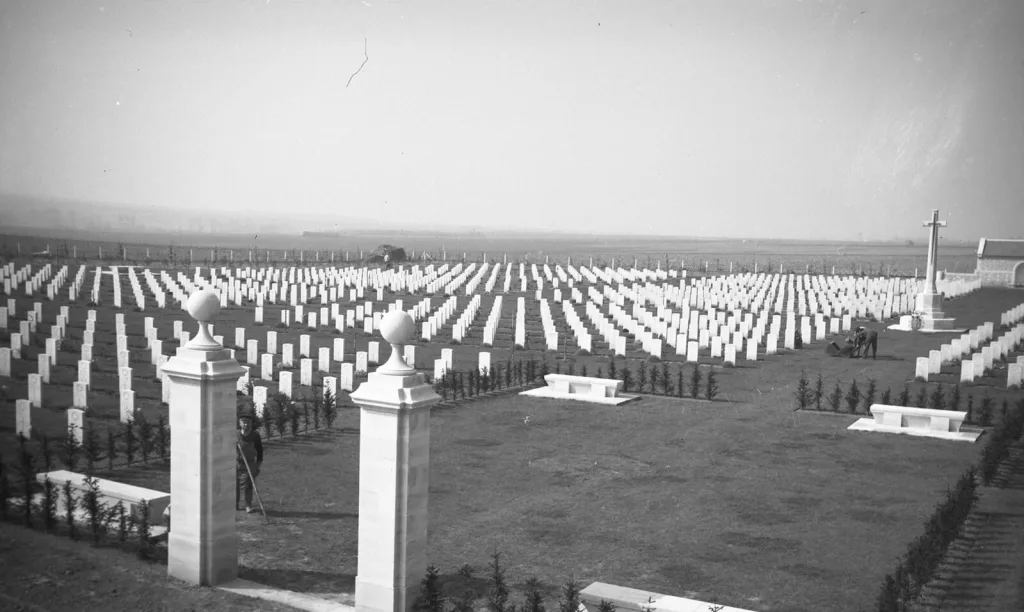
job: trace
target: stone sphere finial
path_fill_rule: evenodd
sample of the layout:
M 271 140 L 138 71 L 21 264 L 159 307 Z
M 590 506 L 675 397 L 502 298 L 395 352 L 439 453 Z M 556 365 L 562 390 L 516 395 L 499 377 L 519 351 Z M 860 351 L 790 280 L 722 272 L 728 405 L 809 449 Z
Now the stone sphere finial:
M 380 324 L 380 330 L 381 334 L 386 341 L 391 344 L 406 345 L 411 341 L 415 332 L 415 325 L 413 320 L 405 311 L 399 310 L 389 312 L 382 317 Z
M 220 309 L 220 298 L 213 289 L 207 288 L 195 292 L 187 299 L 186 308 L 189 313 L 199 324 L 198 332 L 194 338 L 190 340 L 186 347 L 191 349 L 202 350 L 217 350 L 224 348 L 210 335 L 209 326 L 216 318 Z
M 415 331 L 415 323 L 409 314 L 401 310 L 393 310 L 382 317 L 380 324 L 381 335 L 391 346 L 392 351 L 388 362 L 377 369 L 378 373 L 400 375 L 407 375 L 416 371 L 410 365 L 405 362 L 403 351 L 404 347 L 412 341 Z
M 188 299 L 186 305 L 187 310 L 192 318 L 201 323 L 212 323 L 216 318 L 219 313 L 220 307 L 220 298 L 214 290 L 206 288 L 192 294 Z

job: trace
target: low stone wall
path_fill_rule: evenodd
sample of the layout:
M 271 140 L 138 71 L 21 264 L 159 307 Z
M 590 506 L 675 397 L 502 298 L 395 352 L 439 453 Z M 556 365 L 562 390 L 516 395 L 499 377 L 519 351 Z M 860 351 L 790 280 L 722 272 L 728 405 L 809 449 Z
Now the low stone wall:
M 981 280 L 983 286 L 991 286 L 1010 287 L 1014 286 L 1014 273 L 1017 266 L 1022 264 L 1020 260 L 1004 259 L 979 259 L 975 273 Z

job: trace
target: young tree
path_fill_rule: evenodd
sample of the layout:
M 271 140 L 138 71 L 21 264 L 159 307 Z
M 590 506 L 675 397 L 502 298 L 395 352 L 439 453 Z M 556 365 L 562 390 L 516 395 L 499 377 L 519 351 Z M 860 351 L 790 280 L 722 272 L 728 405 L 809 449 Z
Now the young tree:
M 856 413 L 860 400 L 861 394 L 856 381 L 857 380 L 853 380 L 845 396 L 848 411 L 851 413 Z
M 709 368 L 705 388 L 705 398 L 709 401 L 713 401 L 719 391 L 714 366 L 709 366 Z
M 813 393 L 806 375 L 805 371 L 801 370 L 794 396 L 799 410 L 803 410 L 807 408 L 812 398 Z
M 500 554 L 496 551 L 492 554 L 491 577 L 491 586 L 487 596 L 488 604 L 493 612 L 509 612 L 508 607 L 509 590 L 505 578 L 505 569 L 500 566 Z
M 840 411 L 843 392 L 841 385 L 841 381 L 837 379 L 833 388 L 827 399 L 831 409 L 834 413 Z
M 813 394 L 813 399 L 816 411 L 821 411 L 822 400 L 824 396 L 824 385 L 822 373 L 819 371 L 815 384 Z
M 910 396 L 909 385 L 905 384 L 903 389 L 898 397 L 897 401 L 898 405 L 905 407 L 909 406 Z
M 438 568 L 433 565 L 428 566 L 426 576 L 422 579 L 420 592 L 412 607 L 415 612 L 445 612 L 445 599 L 442 595 Z
M 959 383 L 953 385 L 949 393 L 946 398 L 946 409 L 954 411 L 959 410 L 961 399 L 961 391 Z
M 870 408 L 875 402 L 877 390 L 877 384 L 875 379 L 872 378 L 868 380 L 868 385 L 863 395 L 864 413 L 870 413 Z
M 919 389 L 915 401 L 916 407 L 922 408 L 926 407 L 927 399 L 927 391 L 926 386 L 922 385 Z
M 652 394 L 656 393 L 660 379 L 660 371 L 656 368 L 652 367 L 650 374 L 650 389 Z
M 643 393 L 648 379 L 647 372 L 647 365 L 645 361 L 641 360 L 638 367 L 636 380 L 639 393 L 640 392 Z
M 945 404 L 945 395 L 941 381 L 934 389 L 929 398 L 929 408 L 936 409 L 942 409 Z
M 690 378 L 689 387 L 690 397 L 695 399 L 698 398 L 700 393 L 702 380 L 702 374 L 700 370 L 699 364 L 694 364 L 694 366 Z

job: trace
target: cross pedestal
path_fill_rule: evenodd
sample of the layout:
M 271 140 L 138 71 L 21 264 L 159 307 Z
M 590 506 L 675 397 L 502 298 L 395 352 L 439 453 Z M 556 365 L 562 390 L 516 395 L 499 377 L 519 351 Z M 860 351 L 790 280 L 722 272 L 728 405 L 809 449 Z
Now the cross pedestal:
M 915 311 L 921 318 L 922 322 L 921 331 L 953 331 L 955 327 L 955 319 L 946 317 L 942 309 L 943 296 L 938 292 L 936 284 L 937 253 L 938 243 L 938 228 L 946 226 L 946 222 L 938 220 L 938 210 L 933 208 L 931 220 L 923 223 L 924 227 L 930 227 L 927 269 L 925 281 L 925 290 L 916 297 Z

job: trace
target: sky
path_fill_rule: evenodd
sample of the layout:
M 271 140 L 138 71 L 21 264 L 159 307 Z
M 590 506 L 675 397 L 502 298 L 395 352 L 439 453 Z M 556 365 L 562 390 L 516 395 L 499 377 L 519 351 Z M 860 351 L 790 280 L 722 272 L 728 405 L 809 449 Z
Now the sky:
M 220 212 L 315 215 L 330 219 L 377 219 L 407 230 L 421 225 L 752 238 L 885 239 L 928 234 L 921 224 L 938 207 L 949 237 L 1007 237 L 1024 233 L 1024 3 L 1019 0 L 620 0 L 448 0 L 3 0 L 0 11 L 0 192 Z

